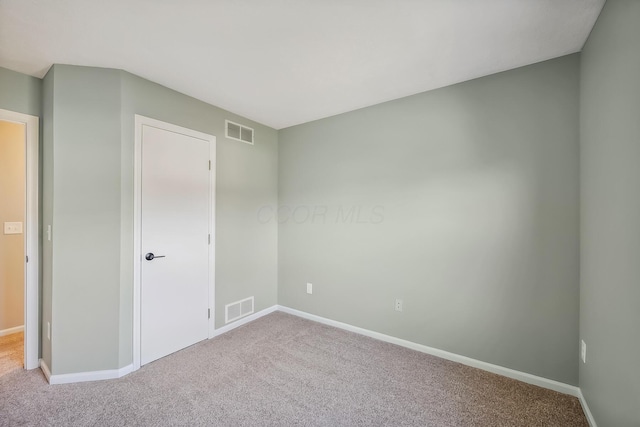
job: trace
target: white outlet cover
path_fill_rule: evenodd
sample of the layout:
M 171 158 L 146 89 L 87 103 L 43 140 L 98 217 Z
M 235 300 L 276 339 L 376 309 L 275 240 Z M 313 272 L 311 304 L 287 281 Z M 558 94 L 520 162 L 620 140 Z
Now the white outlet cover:
M 584 340 L 581 340 L 581 358 L 583 363 L 586 363 L 586 344 Z
M 307 283 L 307 289 L 306 289 L 308 294 L 312 294 L 312 285 L 313 287 L 312 283 Z
M 23 223 L 21 222 L 4 222 L 4 233 L 5 235 L 16 234 L 22 234 L 23 232 Z

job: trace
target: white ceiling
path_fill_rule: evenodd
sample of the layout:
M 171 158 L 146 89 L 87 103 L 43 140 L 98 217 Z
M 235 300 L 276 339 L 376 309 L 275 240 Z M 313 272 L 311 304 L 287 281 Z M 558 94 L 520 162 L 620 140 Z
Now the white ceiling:
M 0 0 L 0 66 L 41 78 L 53 63 L 120 68 L 194 97 L 278 129 L 294 125 L 513 68 L 580 51 L 603 5 L 603 0 L 155 0 Z

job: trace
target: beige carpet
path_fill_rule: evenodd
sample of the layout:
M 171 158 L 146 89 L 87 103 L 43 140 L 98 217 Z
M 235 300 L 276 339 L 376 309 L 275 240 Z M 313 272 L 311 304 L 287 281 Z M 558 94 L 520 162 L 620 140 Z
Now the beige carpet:
M 206 341 L 150 364 L 121 379 L 88 383 L 48 386 L 39 371 L 15 371 L 0 378 L 0 425 L 59 426 L 370 426 L 588 426 L 577 399 L 476 369 L 281 313 L 274 313 L 214 339 Z
M 16 333 L 0 337 L 0 377 L 16 369 L 21 369 L 23 366 L 24 336 L 23 332 Z

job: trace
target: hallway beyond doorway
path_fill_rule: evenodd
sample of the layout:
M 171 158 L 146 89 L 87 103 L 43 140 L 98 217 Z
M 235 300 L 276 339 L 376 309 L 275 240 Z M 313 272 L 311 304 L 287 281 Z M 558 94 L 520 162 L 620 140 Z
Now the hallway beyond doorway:
M 23 353 L 24 349 L 24 333 L 21 332 L 16 333 L 0 337 L 0 377 L 14 370 L 23 368 L 23 363 L 24 357 Z

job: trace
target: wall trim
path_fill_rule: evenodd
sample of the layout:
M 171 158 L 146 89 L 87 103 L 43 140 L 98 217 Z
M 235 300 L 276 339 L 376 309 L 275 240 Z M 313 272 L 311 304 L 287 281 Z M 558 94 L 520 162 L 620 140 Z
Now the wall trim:
M 116 379 L 125 376 L 133 371 L 133 363 L 122 368 L 110 370 L 92 371 L 67 374 L 59 374 L 55 375 L 51 374 L 50 370 L 44 361 L 45 360 L 40 359 L 40 367 L 50 385 L 65 384 L 112 379 Z
M 24 331 L 24 325 L 20 325 L 15 327 L 9 328 L 2 330 L 0 330 L 0 337 Z
M 588 405 L 586 399 L 583 394 L 580 388 L 578 393 L 578 395 L 579 393 L 578 398 L 582 407 L 586 417 L 590 426 L 591 427 L 597 427 L 597 425 Z
M 214 330 L 210 339 L 224 334 L 269 314 L 278 311 L 376 339 L 449 360 L 497 374 L 562 393 L 570 395 L 578 398 L 588 421 L 591 427 L 597 427 L 593 416 L 581 391 L 578 387 L 493 364 L 398 338 L 305 312 L 281 305 L 274 305 L 237 321 Z M 133 363 L 119 369 L 52 375 L 49 368 L 42 358 L 39 363 L 44 376 L 51 385 L 103 380 L 120 378 L 136 370 Z
M 39 359 L 39 365 L 48 383 L 50 380 L 51 374 L 50 370 L 47 365 L 43 359 Z
M 355 326 L 326 318 L 284 306 L 278 306 L 278 310 L 283 312 L 331 326 L 390 343 L 449 360 L 497 374 L 548 389 L 580 398 L 580 389 L 575 386 L 493 364 L 424 345 Z
M 49 368 L 43 359 L 39 359 L 39 365 L 43 373 L 50 385 L 76 383 L 82 382 L 115 379 L 120 378 L 136 370 L 133 363 L 119 369 L 95 371 L 52 375 Z M 211 338 L 218 336 L 244 325 L 252 321 L 278 310 L 278 306 L 274 305 L 221 328 L 214 330 Z
M 272 313 L 279 310 L 279 306 L 275 305 L 248 316 L 242 318 L 234 322 L 214 330 L 211 338 L 221 335 L 230 331 L 253 321 L 268 314 Z

